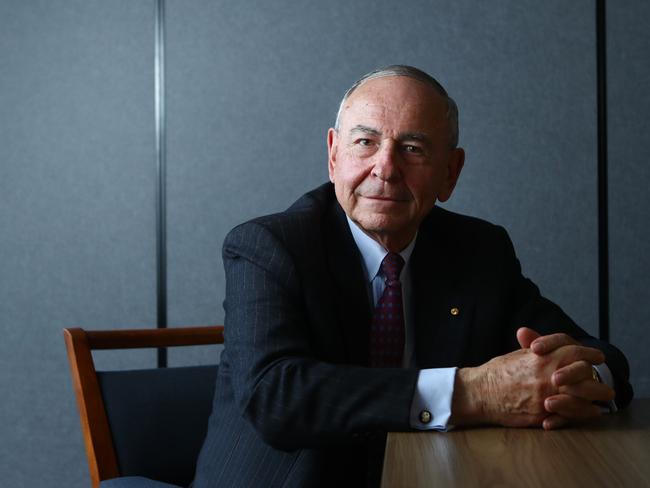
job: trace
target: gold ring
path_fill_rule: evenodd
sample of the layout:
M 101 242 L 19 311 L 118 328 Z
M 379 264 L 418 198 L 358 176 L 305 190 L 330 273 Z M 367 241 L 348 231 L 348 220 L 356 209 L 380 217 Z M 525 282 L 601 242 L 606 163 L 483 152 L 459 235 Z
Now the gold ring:
M 592 367 L 592 377 L 595 382 L 600 383 L 601 383 L 600 377 L 599 376 L 595 368 Z

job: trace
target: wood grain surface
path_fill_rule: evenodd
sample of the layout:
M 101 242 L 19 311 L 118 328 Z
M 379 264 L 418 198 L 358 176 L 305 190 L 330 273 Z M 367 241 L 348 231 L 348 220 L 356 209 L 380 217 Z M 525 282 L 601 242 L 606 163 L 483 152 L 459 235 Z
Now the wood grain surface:
M 541 429 L 487 428 L 460 429 L 444 433 L 433 432 L 419 433 L 389 433 L 387 443 L 381 488 L 432 487 L 592 487 L 650 487 L 650 399 L 636 399 L 627 409 L 582 426 L 547 432 Z

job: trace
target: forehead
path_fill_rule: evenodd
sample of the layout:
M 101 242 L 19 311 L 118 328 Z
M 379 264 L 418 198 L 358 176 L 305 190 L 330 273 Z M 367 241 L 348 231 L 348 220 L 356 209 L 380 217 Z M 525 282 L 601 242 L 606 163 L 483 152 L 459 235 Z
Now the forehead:
M 403 76 L 388 76 L 367 81 L 355 90 L 346 101 L 341 114 L 341 127 L 354 126 L 361 123 L 380 129 L 411 130 L 430 132 L 447 128 L 447 100 L 431 86 L 423 82 Z

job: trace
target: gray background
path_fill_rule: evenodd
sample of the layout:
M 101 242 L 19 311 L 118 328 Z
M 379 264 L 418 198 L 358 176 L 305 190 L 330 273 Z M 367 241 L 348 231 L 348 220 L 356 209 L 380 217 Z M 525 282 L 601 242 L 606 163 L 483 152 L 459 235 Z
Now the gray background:
M 650 65 L 648 58 L 650 51 L 650 32 L 645 24 L 650 17 L 650 3 L 640 0 L 629 2 L 612 2 L 608 7 L 608 28 L 609 140 L 609 194 L 611 317 L 611 341 L 622 348 L 629 359 L 633 385 L 638 396 L 650 396 L 650 361 L 647 356 L 650 344 L 647 333 L 650 322 L 650 221 L 649 217 L 650 197 Z
M 360 75 L 379 65 L 402 62 L 418 66 L 437 76 L 460 105 L 462 142 L 468 159 L 456 194 L 446 207 L 495 221 L 509 229 L 526 274 L 591 333 L 598 333 L 595 1 L 388 1 L 328 2 L 167 0 L 167 148 L 169 320 L 171 326 L 221 323 L 224 288 L 220 249 L 224 234 L 235 224 L 256 215 L 282 210 L 298 196 L 327 179 L 325 136 L 343 92 Z M 39 1 L 5 0 L 0 3 L 0 339 L 0 483 L 4 486 L 88 486 L 89 478 L 61 331 L 63 327 L 111 328 L 153 326 L 156 320 L 154 108 L 153 103 L 154 1 L 112 0 Z M 649 344 L 641 329 L 650 319 L 646 281 L 650 266 L 646 250 L 650 176 L 648 134 L 650 37 L 645 26 L 650 7 L 640 0 L 608 8 L 608 58 L 610 157 L 611 340 L 628 354 L 637 395 L 650 396 L 650 368 L 643 356 Z M 98 368 L 155 366 L 154 352 L 98 354 Z M 170 365 L 216 361 L 218 349 L 170 350 Z

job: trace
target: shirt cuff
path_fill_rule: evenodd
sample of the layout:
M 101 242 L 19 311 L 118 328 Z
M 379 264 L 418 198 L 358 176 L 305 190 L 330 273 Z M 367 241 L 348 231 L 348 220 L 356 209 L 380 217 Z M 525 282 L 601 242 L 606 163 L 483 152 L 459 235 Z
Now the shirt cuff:
M 455 377 L 457 368 L 434 368 L 420 370 L 412 402 L 410 414 L 410 424 L 412 428 L 420 430 L 434 430 L 445 431 L 453 427 L 448 424 L 451 414 L 451 406 Z
M 593 365 L 592 367 L 596 372 L 602 383 L 614 389 L 614 382 L 612 374 L 608 366 L 604 363 L 597 365 Z M 607 402 L 607 406 L 610 412 L 613 413 L 619 411 L 614 400 Z

